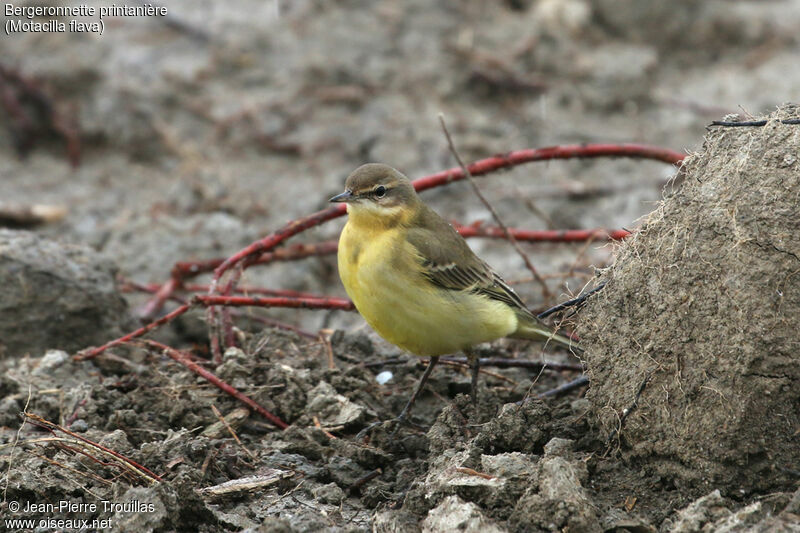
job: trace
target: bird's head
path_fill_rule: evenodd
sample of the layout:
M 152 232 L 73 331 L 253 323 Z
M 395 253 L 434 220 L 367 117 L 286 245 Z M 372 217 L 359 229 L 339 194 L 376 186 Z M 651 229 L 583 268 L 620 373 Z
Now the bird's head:
M 343 202 L 347 204 L 349 214 L 365 220 L 372 219 L 379 223 L 389 223 L 405 219 L 413 215 L 420 200 L 413 186 L 408 178 L 398 171 L 388 165 L 372 163 L 363 165 L 351 173 L 346 180 L 344 192 L 331 198 L 329 202 Z

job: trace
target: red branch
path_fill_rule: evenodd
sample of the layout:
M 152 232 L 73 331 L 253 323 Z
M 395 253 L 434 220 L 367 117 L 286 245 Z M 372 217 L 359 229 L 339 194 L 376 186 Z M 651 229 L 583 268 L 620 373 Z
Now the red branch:
M 294 332 L 301 336 L 314 340 L 319 340 L 319 334 L 309 332 L 290 324 L 287 324 L 274 319 L 262 316 L 246 315 L 239 313 L 235 316 L 243 316 L 249 320 L 264 324 L 273 327 Z M 248 294 L 263 294 L 273 296 L 308 297 L 319 297 L 318 295 L 297 291 L 280 289 L 276 290 L 257 287 L 240 287 L 235 288 L 237 293 Z M 142 292 L 154 294 L 160 290 L 162 286 L 157 284 L 141 284 L 119 277 L 119 287 L 121 292 Z M 204 293 L 208 291 L 208 285 L 183 285 L 184 290 Z M 168 298 L 182 304 L 188 303 L 184 299 L 172 293 Z
M 212 271 L 224 262 L 225 258 L 217 258 L 198 262 L 178 262 L 173 266 L 170 279 L 159 288 L 155 294 L 141 309 L 138 314 L 143 317 L 148 317 L 157 313 L 169 297 L 177 290 L 183 287 L 187 290 L 195 290 L 183 286 L 183 281 L 203 273 Z M 313 256 L 320 256 L 336 253 L 338 243 L 334 241 L 326 241 L 319 243 L 305 243 L 295 244 L 274 251 L 263 253 L 256 259 L 252 260 L 249 264 L 266 264 L 276 261 L 288 261 L 297 260 Z
M 177 289 L 181 288 L 183 277 L 179 277 L 175 275 L 175 271 L 173 268 L 173 273 L 168 281 L 163 284 L 154 292 L 154 296 L 143 305 L 136 314 L 140 317 L 152 317 L 161 310 L 164 304 L 174 293 Z
M 285 308 L 326 309 L 351 311 L 356 309 L 351 301 L 343 298 L 316 296 L 310 295 L 299 297 L 284 296 L 268 297 L 222 296 L 195 295 L 190 303 L 182 305 L 166 315 L 120 338 L 111 341 L 101 346 L 81 351 L 73 358 L 77 361 L 93 358 L 110 348 L 130 341 L 144 335 L 157 327 L 165 324 L 185 313 L 193 307 L 200 306 L 209 307 L 217 305 L 222 305 L 236 307 L 248 306 L 272 308 L 276 307 Z
M 27 418 L 34 424 L 49 430 L 54 434 L 57 430 L 73 438 L 83 442 L 89 446 L 100 450 L 115 457 L 152 481 L 161 482 L 162 478 L 144 466 L 109 448 L 67 429 L 60 425 L 49 421 L 38 415 L 24 411 L 23 415 Z M 83 453 L 97 463 L 108 465 L 108 463 L 99 460 L 88 454 Z
M 252 256 L 268 251 L 289 238 L 301 232 L 343 215 L 347 212 L 345 204 L 338 204 L 291 222 L 279 230 L 264 238 L 255 242 L 226 259 L 215 269 L 212 284 L 209 293 L 216 291 L 216 284 L 223 274 L 234 265 L 246 258 L 252 258 L 246 263 L 247 267 L 255 261 Z
M 244 295 L 253 294 L 272 296 L 277 296 L 295 298 L 325 298 L 316 294 L 288 289 L 272 289 L 260 287 L 240 286 L 234 289 L 235 293 Z M 140 284 L 127 280 L 122 280 L 121 290 L 124 292 L 137 291 L 151 293 L 155 293 L 162 289 L 163 285 L 153 284 Z M 184 284 L 181 288 L 186 291 L 191 292 L 204 293 L 208 291 L 209 286 L 205 284 Z
M 237 307 L 242 306 L 271 307 L 297 308 L 314 309 L 330 309 L 350 311 L 356 310 L 353 304 L 349 299 L 330 297 L 304 297 L 300 298 L 280 297 L 261 297 L 227 296 L 197 295 L 193 300 L 205 306 L 211 306 L 220 305 Z
M 170 322 L 179 316 L 187 312 L 191 307 L 189 304 L 183 304 L 171 312 L 148 324 L 121 337 L 111 341 L 99 347 L 83 350 L 73 357 L 77 361 L 93 358 L 110 348 L 130 341 L 144 335 L 150 331 L 160 326 Z
M 267 264 L 276 261 L 289 261 L 301 259 L 313 256 L 317 256 L 331 254 L 335 253 L 337 248 L 337 241 L 324 241 L 326 242 L 308 244 L 304 243 L 295 244 L 273 251 L 265 253 L 253 260 L 251 264 Z M 180 262 L 175 264 L 172 273 L 174 277 L 184 278 L 199 274 L 199 273 L 211 271 L 220 266 L 225 260 L 223 257 L 202 262 Z
M 495 171 L 509 168 L 527 163 L 557 159 L 611 157 L 621 157 L 656 160 L 675 165 L 679 163 L 685 158 L 685 154 L 671 150 L 652 146 L 636 144 L 585 144 L 581 145 L 569 145 L 520 150 L 494 156 L 477 161 L 467 166 L 473 176 L 484 175 Z M 463 171 L 459 166 L 415 180 L 414 184 L 417 191 L 422 191 L 439 186 L 443 184 L 464 179 Z
M 257 412 L 281 430 L 288 428 L 288 424 L 253 400 L 230 385 L 223 381 L 214 374 L 193 361 L 185 354 L 175 349 L 155 341 L 145 339 L 144 343 L 161 350 L 168 356 L 177 362 L 208 381 L 212 384 Z
M 620 240 L 630 235 L 628 230 L 608 230 L 604 229 L 582 230 L 522 230 L 509 228 L 509 232 L 519 241 L 543 242 L 581 242 L 591 240 Z M 453 224 L 457 231 L 464 237 L 479 237 L 506 238 L 503 229 L 498 227 L 489 227 L 477 225 L 465 226 Z

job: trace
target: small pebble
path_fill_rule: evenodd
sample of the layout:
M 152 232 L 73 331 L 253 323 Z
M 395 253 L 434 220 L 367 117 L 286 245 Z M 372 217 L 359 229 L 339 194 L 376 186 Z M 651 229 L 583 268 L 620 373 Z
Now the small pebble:
M 393 373 L 390 371 L 383 371 L 376 375 L 375 379 L 378 383 L 382 385 L 385 384 L 390 381 L 393 377 Z
M 240 363 L 247 362 L 249 358 L 244 351 L 237 347 L 230 347 L 226 349 L 223 355 L 223 361 L 227 361 L 231 360 Z
M 345 499 L 345 495 L 342 489 L 335 483 L 329 483 L 329 484 L 321 486 L 313 490 L 312 492 L 315 497 L 323 503 L 338 505 Z
M 88 428 L 88 424 L 85 420 L 81 419 L 77 419 L 71 423 L 69 427 L 72 431 L 79 433 L 87 432 Z
M 34 375 L 44 375 L 50 373 L 50 371 L 62 365 L 69 360 L 69 356 L 65 351 L 59 350 L 48 350 L 40 360 L 38 365 L 33 372 Z

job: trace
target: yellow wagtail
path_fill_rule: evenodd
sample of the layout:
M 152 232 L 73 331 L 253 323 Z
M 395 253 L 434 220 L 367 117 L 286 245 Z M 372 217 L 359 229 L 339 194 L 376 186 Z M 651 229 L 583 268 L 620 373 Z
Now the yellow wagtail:
M 430 362 L 414 393 L 398 419 L 404 420 L 441 355 L 464 351 L 472 367 L 472 397 L 474 402 L 478 371 L 478 357 L 471 349 L 474 345 L 504 337 L 551 341 L 569 348 L 578 348 L 570 339 L 552 332 L 531 313 L 511 287 L 469 248 L 465 240 L 450 225 L 420 199 L 409 179 L 398 171 L 384 164 L 366 164 L 355 170 L 346 180 L 344 192 L 333 197 L 330 202 L 347 202 L 348 220 L 340 236 L 338 251 L 339 273 L 346 291 L 365 320 L 384 339 L 413 354 L 430 357 Z

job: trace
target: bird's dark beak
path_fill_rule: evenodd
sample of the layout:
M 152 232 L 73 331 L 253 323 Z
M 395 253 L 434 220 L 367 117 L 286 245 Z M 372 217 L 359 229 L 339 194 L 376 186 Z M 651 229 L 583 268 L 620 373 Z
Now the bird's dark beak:
M 347 190 L 342 193 L 330 198 L 329 202 L 336 203 L 341 203 L 350 201 L 354 196 L 351 191 Z

